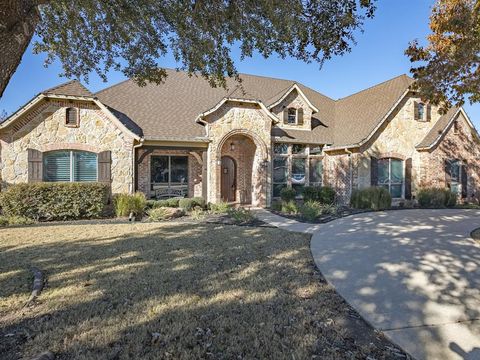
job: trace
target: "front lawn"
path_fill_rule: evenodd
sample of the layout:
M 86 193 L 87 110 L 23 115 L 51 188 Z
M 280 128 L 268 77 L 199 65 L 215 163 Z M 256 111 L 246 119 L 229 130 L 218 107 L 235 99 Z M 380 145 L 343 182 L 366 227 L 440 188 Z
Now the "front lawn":
M 200 223 L 84 223 L 48 224 L 0 230 L 0 359 L 30 358 L 46 350 L 53 352 L 57 359 L 199 359 L 245 359 L 260 358 L 283 359 L 364 359 L 369 355 L 376 359 L 392 358 L 393 345 L 363 322 L 323 279 L 315 267 L 309 249 L 309 236 L 294 234 L 271 228 L 259 228 Z M 31 291 L 32 281 L 30 266 L 35 266 L 45 271 L 48 281 L 44 290 L 32 306 L 24 307 Z

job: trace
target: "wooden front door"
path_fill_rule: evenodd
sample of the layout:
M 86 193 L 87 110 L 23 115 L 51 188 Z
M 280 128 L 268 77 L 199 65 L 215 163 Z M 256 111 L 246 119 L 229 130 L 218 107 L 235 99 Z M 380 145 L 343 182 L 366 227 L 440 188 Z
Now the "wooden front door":
M 221 160 L 222 165 L 221 166 L 221 195 L 222 201 L 229 202 L 235 202 L 236 184 L 236 173 L 235 162 L 231 157 L 227 156 L 223 156 Z

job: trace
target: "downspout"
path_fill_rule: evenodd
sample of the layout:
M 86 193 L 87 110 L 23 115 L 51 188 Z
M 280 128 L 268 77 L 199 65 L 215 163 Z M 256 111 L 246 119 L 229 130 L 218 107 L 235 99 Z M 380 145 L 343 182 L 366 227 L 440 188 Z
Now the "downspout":
M 351 197 L 353 190 L 353 166 L 352 155 L 352 151 L 347 148 L 345 150 L 348 155 L 349 161 L 349 196 Z
M 144 145 L 144 141 L 145 141 L 144 137 L 141 137 L 139 141 L 139 144 L 133 146 L 132 149 L 132 184 L 131 193 L 134 193 L 136 189 L 135 187 L 136 183 L 136 150 Z

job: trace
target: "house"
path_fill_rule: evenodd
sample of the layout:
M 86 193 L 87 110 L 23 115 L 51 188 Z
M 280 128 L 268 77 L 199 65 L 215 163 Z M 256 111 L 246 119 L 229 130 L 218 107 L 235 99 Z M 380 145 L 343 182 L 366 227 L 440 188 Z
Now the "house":
M 336 189 L 340 202 L 347 202 L 352 190 L 373 185 L 387 188 L 395 200 L 412 199 L 421 186 L 447 187 L 457 192 L 460 198 L 470 200 L 476 197 L 479 185 L 479 137 L 463 108 L 453 108 L 443 115 L 437 107 L 423 101 L 410 87 L 413 80 L 405 74 L 336 101 L 294 81 L 241 74 L 242 83 L 227 79 L 227 89 L 210 87 L 204 79 L 169 70 L 165 84 L 140 87 L 128 80 L 93 94 L 77 81 L 71 81 L 40 93 L 0 125 L 1 177 L 3 187 L 20 182 L 63 181 L 99 181 L 111 184 L 112 193 L 142 191 L 149 197 L 202 196 L 210 202 L 228 201 L 267 207 L 284 186 L 294 187 L 300 195 L 304 185 L 329 185 Z

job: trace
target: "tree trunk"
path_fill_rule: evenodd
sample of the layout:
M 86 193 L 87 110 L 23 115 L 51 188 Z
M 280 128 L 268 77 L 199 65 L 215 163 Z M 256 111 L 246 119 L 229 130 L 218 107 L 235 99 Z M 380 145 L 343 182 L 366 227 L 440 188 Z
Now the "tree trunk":
M 31 40 L 40 19 L 38 8 L 38 4 L 43 1 L 31 0 L 0 0 L 0 47 L 1 51 L 0 62 L 0 97 L 2 96 L 13 74 L 17 68 Z

